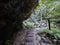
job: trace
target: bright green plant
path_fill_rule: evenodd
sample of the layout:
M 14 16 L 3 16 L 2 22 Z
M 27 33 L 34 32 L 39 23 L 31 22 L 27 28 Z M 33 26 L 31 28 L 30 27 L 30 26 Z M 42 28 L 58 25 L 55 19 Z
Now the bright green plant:
M 60 39 L 60 31 L 56 29 L 51 29 L 53 30 L 44 29 L 46 30 L 40 30 L 39 33 L 44 33 L 45 32 L 49 34 L 54 36 L 56 39 Z
M 57 40 L 59 38 L 60 40 L 60 31 L 55 29 L 51 29 L 53 30 L 47 30 L 44 32 L 51 34 L 49 35 L 53 35 Z
M 34 23 L 32 22 L 25 22 L 23 23 L 25 27 L 29 29 L 30 28 L 35 28 Z

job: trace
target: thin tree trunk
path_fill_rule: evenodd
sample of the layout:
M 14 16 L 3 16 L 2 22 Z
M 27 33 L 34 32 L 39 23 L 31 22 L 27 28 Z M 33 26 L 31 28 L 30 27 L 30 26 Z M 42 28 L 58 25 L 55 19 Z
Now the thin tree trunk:
M 49 30 L 51 30 L 50 24 L 50 20 L 48 19 Z

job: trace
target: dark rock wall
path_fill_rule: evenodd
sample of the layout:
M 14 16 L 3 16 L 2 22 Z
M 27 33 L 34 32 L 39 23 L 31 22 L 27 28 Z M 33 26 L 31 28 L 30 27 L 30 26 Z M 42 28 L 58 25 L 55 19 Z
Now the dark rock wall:
M 5 40 L 9 39 L 12 35 L 12 33 L 17 32 L 17 31 L 22 29 L 22 22 L 25 20 L 31 15 L 32 11 L 36 6 L 38 2 L 38 0 L 0 0 L 0 40 Z

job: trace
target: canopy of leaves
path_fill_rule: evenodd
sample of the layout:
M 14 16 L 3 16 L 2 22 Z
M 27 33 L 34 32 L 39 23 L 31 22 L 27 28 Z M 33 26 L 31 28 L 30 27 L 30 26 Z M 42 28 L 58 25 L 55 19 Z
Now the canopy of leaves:
M 60 5 L 59 7 L 60 3 L 60 0 L 49 0 L 45 1 L 47 0 L 42 0 L 42 5 L 43 3 L 42 8 L 44 5 L 45 9 L 43 10 L 44 14 L 43 12 L 44 17 L 48 17 L 56 19 L 55 18 L 57 19 L 60 18 L 60 12 L 59 14 L 60 10 Z

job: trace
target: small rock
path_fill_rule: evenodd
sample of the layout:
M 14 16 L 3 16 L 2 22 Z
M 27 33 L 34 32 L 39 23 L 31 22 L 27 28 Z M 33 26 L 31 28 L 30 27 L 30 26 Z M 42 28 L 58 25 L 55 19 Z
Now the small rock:
M 42 42 L 47 43 L 53 43 L 48 39 L 47 39 L 44 37 L 42 37 L 41 40 Z
M 36 35 L 36 40 L 40 41 L 41 39 L 42 38 L 38 35 Z

